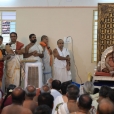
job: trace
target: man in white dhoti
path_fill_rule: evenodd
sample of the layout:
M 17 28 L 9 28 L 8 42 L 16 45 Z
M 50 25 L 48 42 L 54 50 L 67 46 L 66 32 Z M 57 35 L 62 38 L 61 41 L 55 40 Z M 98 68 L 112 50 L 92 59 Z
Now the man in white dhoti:
M 20 77 L 20 63 L 21 59 L 20 55 L 24 53 L 22 51 L 21 49 L 23 48 L 24 44 L 18 41 L 17 40 L 17 33 L 14 32 L 10 33 L 10 37 L 11 41 L 9 44 L 7 44 L 5 48 L 7 53 L 11 55 L 10 58 L 9 56 L 6 62 L 6 86 L 10 85 L 8 84 L 13 84 L 17 86 L 19 86 L 20 80 L 21 80 Z M 8 47 L 7 45 L 9 45 L 9 49 Z
M 43 83 L 46 84 L 47 80 L 52 77 L 52 67 L 51 69 L 52 63 L 52 51 L 49 46 L 48 43 L 48 37 L 44 35 L 41 37 L 41 40 L 40 45 L 42 46 L 43 50 L 43 52 L 44 56 L 42 60 L 43 60 L 43 67 L 44 65 L 43 74 Z
M 70 53 L 69 53 L 68 49 L 64 48 L 64 41 L 61 39 L 60 38 L 57 42 L 58 47 L 56 49 L 55 48 L 53 52 L 54 58 L 54 79 L 60 80 L 62 82 L 70 81 L 71 79 L 70 64 L 70 58 L 69 57 Z
M 25 48 L 25 52 L 24 57 L 26 61 L 30 62 L 34 62 L 33 64 L 31 63 L 31 66 L 28 67 L 25 72 L 26 72 L 27 76 L 26 74 L 25 80 L 27 83 L 27 85 L 30 84 L 35 86 L 38 87 L 42 86 L 42 73 L 41 69 L 42 71 L 43 66 L 42 61 L 42 59 L 44 55 L 43 56 L 43 51 L 42 46 L 37 43 L 36 36 L 35 34 L 30 34 L 29 37 L 30 42 Z M 40 68 L 38 64 L 40 64 L 41 68 L 40 70 Z M 32 65 L 35 63 L 36 65 L 37 66 Z M 26 68 L 26 63 L 25 66 Z M 41 74 L 39 73 L 41 72 Z

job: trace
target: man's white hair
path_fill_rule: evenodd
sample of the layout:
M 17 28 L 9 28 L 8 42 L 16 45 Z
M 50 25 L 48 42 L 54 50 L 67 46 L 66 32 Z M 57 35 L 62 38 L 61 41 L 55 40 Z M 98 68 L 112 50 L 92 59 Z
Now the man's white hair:
M 92 82 L 88 81 L 86 81 L 83 86 L 84 92 L 84 93 L 93 94 L 94 90 L 94 86 Z

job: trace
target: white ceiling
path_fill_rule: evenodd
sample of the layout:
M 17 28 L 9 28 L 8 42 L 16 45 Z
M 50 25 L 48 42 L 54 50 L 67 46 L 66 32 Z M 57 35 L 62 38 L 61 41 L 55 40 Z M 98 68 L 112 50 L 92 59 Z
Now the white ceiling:
M 57 6 L 55 7 L 62 6 L 97 6 L 98 3 L 113 3 L 114 1 L 114 0 L 0 0 L 0 7 L 36 7 L 34 6 L 39 7 L 45 6 L 43 7 Z

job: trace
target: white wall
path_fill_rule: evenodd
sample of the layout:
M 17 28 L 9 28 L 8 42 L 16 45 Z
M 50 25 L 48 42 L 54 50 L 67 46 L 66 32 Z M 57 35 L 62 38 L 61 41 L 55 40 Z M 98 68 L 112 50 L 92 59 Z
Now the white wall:
M 98 3 L 113 3 L 114 1 L 114 0 L 0 0 L 0 7 L 26 7 L 41 6 L 46 6 L 44 7 L 53 6 L 97 6 Z

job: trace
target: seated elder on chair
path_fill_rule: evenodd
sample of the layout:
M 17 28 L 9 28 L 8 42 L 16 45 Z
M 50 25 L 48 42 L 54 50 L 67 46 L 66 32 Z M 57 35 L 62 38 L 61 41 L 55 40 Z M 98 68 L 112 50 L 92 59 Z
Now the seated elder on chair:
M 101 58 L 101 62 L 100 60 L 97 67 L 97 71 L 95 72 L 95 76 L 114 76 L 114 46 L 111 46 L 109 47 L 103 52 Z

